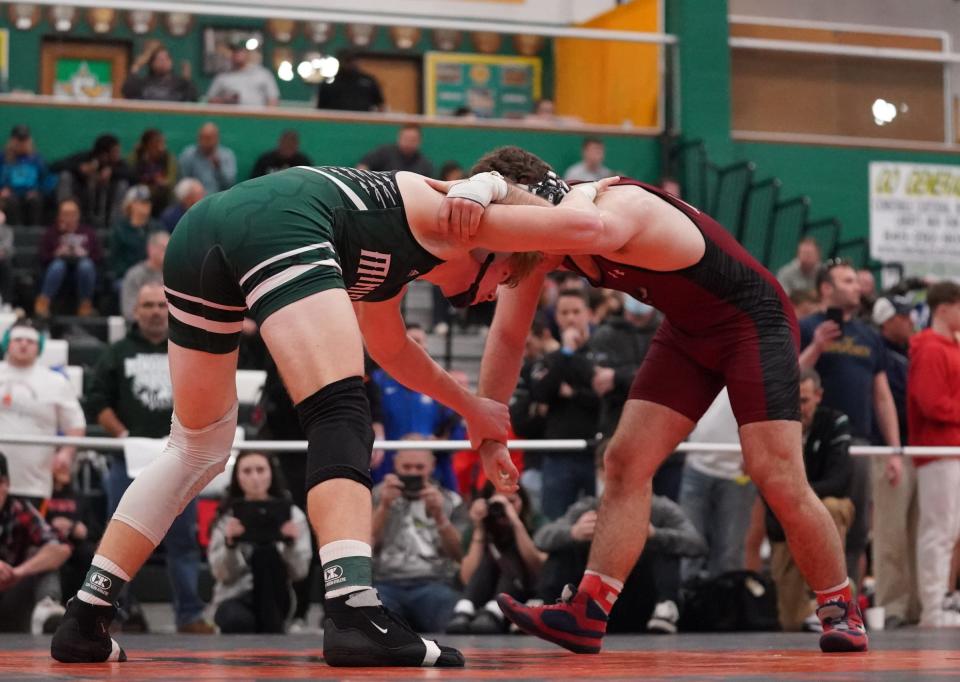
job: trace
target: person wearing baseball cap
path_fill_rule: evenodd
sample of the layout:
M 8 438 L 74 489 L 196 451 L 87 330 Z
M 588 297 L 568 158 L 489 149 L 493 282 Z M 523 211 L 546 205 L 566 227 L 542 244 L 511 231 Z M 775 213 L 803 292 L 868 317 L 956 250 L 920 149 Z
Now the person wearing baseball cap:
M 904 461 L 901 480 L 898 485 L 891 486 L 876 472 L 883 468 L 882 458 L 874 458 L 873 495 L 874 502 L 873 537 L 873 557 L 876 581 L 876 605 L 886 608 L 887 628 L 895 628 L 918 621 L 920 612 L 914 555 L 917 527 L 916 470 L 912 461 Z M 877 299 L 872 308 L 871 320 L 878 327 L 887 352 L 886 374 L 896 408 L 902 443 L 908 443 L 907 409 L 908 347 L 915 330 L 912 301 L 904 297 L 886 296 Z M 874 433 L 874 442 L 882 442 L 878 433 Z
M 231 70 L 218 74 L 213 80 L 207 93 L 207 102 L 214 104 L 235 104 L 247 106 L 276 106 L 279 100 L 279 91 L 274 74 L 259 63 L 254 63 L 251 59 L 252 53 L 245 42 L 236 38 L 229 43 Z
M 44 196 L 50 193 L 56 185 L 57 179 L 55 175 L 49 172 L 47 165 L 36 152 L 29 127 L 23 124 L 17 124 L 12 127 L 0 169 L 0 209 L 6 213 L 7 221 L 10 225 L 41 225 Z

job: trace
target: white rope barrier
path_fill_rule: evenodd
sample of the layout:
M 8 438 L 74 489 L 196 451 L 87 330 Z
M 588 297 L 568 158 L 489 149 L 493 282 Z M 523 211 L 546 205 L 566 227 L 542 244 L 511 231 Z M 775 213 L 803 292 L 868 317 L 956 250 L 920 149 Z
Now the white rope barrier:
M 89 437 L 13 435 L 0 435 L 0 444 L 68 446 L 101 451 L 123 451 L 126 439 L 103 437 Z M 898 454 L 910 457 L 960 457 L 960 446 L 907 446 L 900 448 L 855 445 L 850 447 L 850 454 L 854 456 L 886 456 Z M 465 440 L 377 440 L 373 448 L 389 450 L 410 450 L 457 451 L 470 449 L 470 442 Z M 584 451 L 596 442 L 583 439 L 537 439 L 533 440 L 510 440 L 507 445 L 512 449 L 532 451 Z M 271 441 L 237 441 L 232 448 L 241 451 L 280 452 L 305 452 L 308 442 L 300 440 L 275 440 Z M 675 450 L 679 452 L 697 452 L 738 453 L 742 450 L 738 443 L 699 443 L 683 442 Z

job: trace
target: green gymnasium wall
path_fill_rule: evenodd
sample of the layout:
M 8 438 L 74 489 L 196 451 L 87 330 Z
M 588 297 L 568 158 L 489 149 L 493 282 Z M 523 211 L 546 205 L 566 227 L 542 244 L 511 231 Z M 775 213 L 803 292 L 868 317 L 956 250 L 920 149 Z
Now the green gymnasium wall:
M 811 198 L 811 219 L 835 217 L 843 224 L 843 240 L 869 237 L 869 163 L 873 161 L 891 161 L 944 164 L 960 164 L 960 157 L 955 153 L 935 153 L 915 151 L 846 148 L 743 142 L 734 144 L 735 155 L 739 158 L 749 159 L 757 163 L 757 177 L 778 176 L 782 181 L 786 196 L 806 195 Z
M 19 122 L 30 124 L 38 149 L 48 161 L 91 147 L 94 137 L 103 132 L 111 132 L 120 138 L 125 153 L 129 153 L 144 129 L 155 126 L 166 132 L 168 148 L 176 153 L 194 141 L 197 128 L 210 119 L 220 126 L 222 142 L 237 153 L 240 179 L 246 179 L 258 155 L 273 148 L 281 131 L 292 127 L 300 131 L 303 150 L 318 164 L 353 165 L 368 151 L 381 144 L 394 142 L 398 128 L 396 124 L 337 121 L 249 115 L 207 116 L 199 112 L 140 111 L 37 104 L 24 105 L 0 100 L 0 131 L 6 131 Z M 579 160 L 582 135 L 578 133 L 435 126 L 426 125 L 424 129 L 423 152 L 438 166 L 451 159 L 467 167 L 477 158 L 494 147 L 509 144 L 520 145 L 538 154 L 561 171 Z M 644 180 L 655 181 L 659 175 L 659 141 L 655 138 L 632 136 L 607 136 L 607 164 L 617 172 Z

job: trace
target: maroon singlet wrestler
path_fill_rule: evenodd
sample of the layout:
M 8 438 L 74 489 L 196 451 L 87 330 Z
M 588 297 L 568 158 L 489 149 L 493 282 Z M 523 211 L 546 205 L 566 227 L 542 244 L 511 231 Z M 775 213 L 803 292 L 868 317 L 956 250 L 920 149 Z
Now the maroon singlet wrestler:
M 497 598 L 506 616 L 526 631 L 580 653 L 598 653 L 606 627 L 607 616 L 643 548 L 648 530 L 652 477 L 664 459 L 683 441 L 723 386 L 727 386 L 739 430 L 745 468 L 784 527 L 792 556 L 818 598 L 818 615 L 825 628 L 819 644 L 824 652 L 864 651 L 868 645 L 861 616 L 852 596 L 840 539 L 831 517 L 809 486 L 803 465 L 798 382 L 798 331 L 792 308 L 779 283 L 720 224 L 699 210 L 659 189 L 633 180 L 576 186 L 571 192 L 541 159 L 514 146 L 494 151 L 481 159 L 472 172 L 496 171 L 554 203 L 599 210 L 605 230 L 589 253 L 563 253 L 561 259 L 548 255 L 546 264 L 576 271 L 596 285 L 622 291 L 660 309 L 665 318 L 636 377 L 616 431 L 606 451 L 606 485 L 586 572 L 578 588 L 569 585 L 558 605 L 531 608 L 503 595 Z M 480 394 L 507 402 L 516 383 L 526 336 L 536 308 L 545 273 L 501 294 L 485 350 L 480 380 Z M 462 200 L 448 199 L 445 210 L 453 226 L 470 220 L 477 208 Z M 505 488 L 514 485 L 514 474 L 499 459 L 485 458 L 488 476 Z

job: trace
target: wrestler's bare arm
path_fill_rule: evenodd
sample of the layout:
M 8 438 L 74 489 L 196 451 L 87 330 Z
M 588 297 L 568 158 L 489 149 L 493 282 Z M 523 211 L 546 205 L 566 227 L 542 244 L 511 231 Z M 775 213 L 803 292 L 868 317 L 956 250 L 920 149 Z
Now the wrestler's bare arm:
M 634 186 L 621 186 L 611 188 L 598 197 L 597 204 L 605 223 L 605 229 L 610 238 L 606 243 L 601 244 L 595 254 L 610 257 L 616 261 L 654 270 L 669 271 L 691 266 L 701 259 L 705 250 L 705 242 L 699 230 L 684 213 L 667 202 L 641 188 Z
M 469 423 L 476 420 L 490 425 L 503 418 L 504 422 L 500 440 L 505 441 L 507 436 L 506 425 L 509 421 L 504 412 L 505 407 L 493 405 L 491 401 L 481 401 L 466 390 L 438 364 L 429 355 L 423 348 L 409 338 L 400 308 L 401 294 L 385 302 L 366 302 L 354 304 L 365 345 L 372 358 L 393 378 L 412 390 L 428 395 L 463 416 Z
M 505 404 L 509 402 L 517 383 L 523 360 L 526 339 L 534 317 L 545 277 L 545 272 L 539 271 L 526 278 L 515 288 L 501 287 L 493 320 L 484 348 L 479 377 L 478 395 L 496 400 Z

